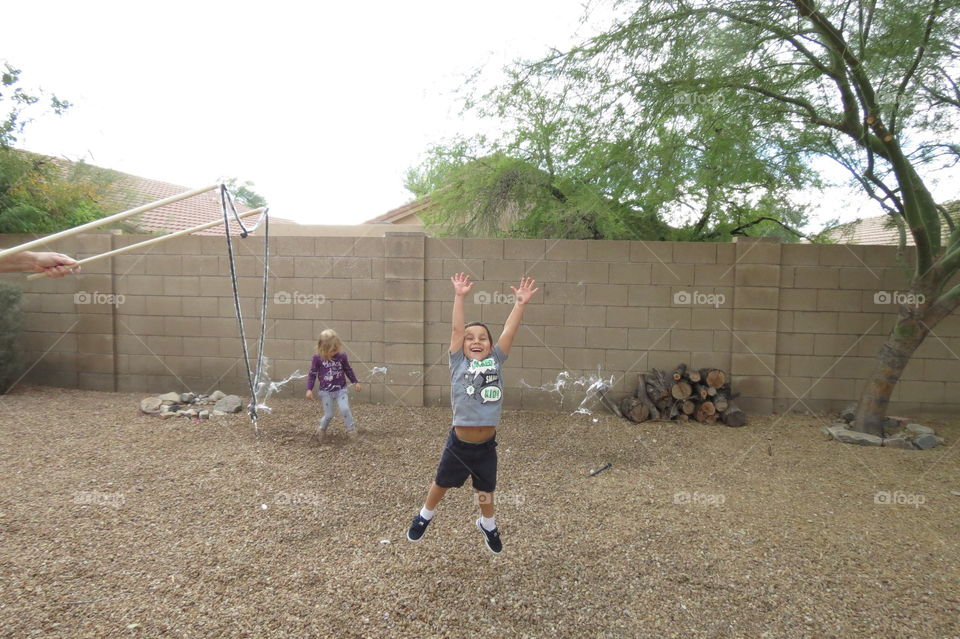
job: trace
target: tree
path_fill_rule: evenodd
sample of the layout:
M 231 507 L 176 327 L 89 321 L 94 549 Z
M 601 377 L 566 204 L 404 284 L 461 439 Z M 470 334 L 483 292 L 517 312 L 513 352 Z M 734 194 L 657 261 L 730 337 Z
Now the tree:
M 695 216 L 685 229 L 692 239 L 704 237 L 703 229 L 728 223 L 731 211 L 742 205 L 755 211 L 758 189 L 767 202 L 777 203 L 790 189 L 816 183 L 809 168 L 812 157 L 832 158 L 899 226 L 904 241 L 908 232 L 916 243 L 909 290 L 922 304 L 902 307 L 859 402 L 855 429 L 879 435 L 891 394 L 912 354 L 937 324 L 960 304 L 960 285 L 950 283 L 960 269 L 960 231 L 931 194 L 924 177 L 960 162 L 958 138 L 960 45 L 960 6 L 940 0 L 832 1 L 677 0 L 668 2 L 618 2 L 614 26 L 578 46 L 511 69 L 511 85 L 487 95 L 484 106 L 494 114 L 515 115 L 517 104 L 530 127 L 514 127 L 508 148 L 554 176 L 571 176 L 634 210 L 645 207 L 696 206 Z
M 83 162 L 68 162 L 11 148 L 0 149 L 0 233 L 16 233 L 47 234 L 74 227 L 105 216 L 110 201 L 120 196 L 116 185 L 118 178 L 115 172 L 91 166 Z
M 255 186 L 254 182 L 248 181 L 240 182 L 238 178 L 228 178 L 224 182 L 230 192 L 234 197 L 235 201 L 254 209 L 267 206 L 267 200 L 261 195 L 253 190 Z
M 805 209 L 791 200 L 791 192 L 820 182 L 791 138 L 777 149 L 752 117 L 747 117 L 721 93 L 684 92 L 632 93 L 625 85 L 632 73 L 624 63 L 624 77 L 614 77 L 609 68 L 564 68 L 567 52 L 534 64 L 521 64 L 507 70 L 509 82 L 467 102 L 467 108 L 488 119 L 500 122 L 507 133 L 495 141 L 480 137 L 433 148 L 422 165 L 408 174 L 407 187 L 418 196 L 429 194 L 433 205 L 425 220 L 443 232 L 469 235 L 492 232 L 529 237 L 565 237 L 603 239 L 727 240 L 733 234 L 783 235 L 785 241 L 795 241 L 801 234 L 793 229 L 805 223 Z
M 6 63 L 0 77 L 0 102 L 7 100 L 8 113 L 0 122 L 0 233 L 26 233 L 45 234 L 55 232 L 97 219 L 105 215 L 104 203 L 117 195 L 114 185 L 118 178 L 114 172 L 90 166 L 82 162 L 67 162 L 13 148 L 24 128 L 31 120 L 27 113 L 39 104 L 42 94 L 32 94 L 17 85 L 20 80 L 21 71 Z M 59 116 L 72 105 L 54 95 L 50 97 L 49 107 Z
M 30 120 L 26 115 L 29 109 L 40 101 L 40 95 L 33 95 L 16 86 L 18 82 L 21 71 L 15 68 L 8 63 L 4 63 L 4 69 L 0 74 L 0 101 L 5 99 L 9 101 L 10 112 L 0 122 L 0 148 L 6 149 L 16 142 L 19 135 Z M 61 114 L 71 106 L 69 102 L 60 99 L 53 95 L 50 99 L 50 107 L 57 114 Z

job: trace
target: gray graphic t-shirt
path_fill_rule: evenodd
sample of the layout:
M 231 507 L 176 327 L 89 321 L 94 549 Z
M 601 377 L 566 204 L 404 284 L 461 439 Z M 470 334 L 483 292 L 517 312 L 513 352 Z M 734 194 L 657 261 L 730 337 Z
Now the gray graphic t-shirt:
M 451 375 L 451 405 L 453 409 L 453 426 L 498 426 L 501 414 L 503 387 L 501 367 L 508 356 L 496 345 L 489 357 L 483 360 L 470 359 L 460 350 L 449 354 L 449 363 Z

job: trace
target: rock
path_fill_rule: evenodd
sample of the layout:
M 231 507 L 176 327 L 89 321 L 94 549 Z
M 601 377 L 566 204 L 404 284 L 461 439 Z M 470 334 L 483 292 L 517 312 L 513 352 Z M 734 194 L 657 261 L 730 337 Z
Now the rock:
M 140 409 L 143 413 L 150 414 L 159 414 L 163 405 L 161 398 L 157 397 L 148 397 L 140 401 Z
M 180 394 L 171 392 L 158 396 L 164 403 L 173 404 L 180 402 Z
M 209 397 L 210 399 L 215 402 L 225 397 L 226 395 L 222 392 L 218 390 L 215 390 Z
M 186 404 L 192 404 L 196 398 L 196 394 L 187 392 L 189 393 L 181 393 L 179 396 L 179 402 Z
M 195 409 L 191 409 L 193 408 L 182 411 L 182 414 L 188 417 L 193 418 L 198 417 L 196 416 L 200 413 Z
M 938 439 L 935 435 L 929 434 L 925 434 L 914 439 L 913 444 L 916 448 L 923 450 L 932 449 L 938 445 Z
M 891 437 L 901 433 L 903 425 L 899 419 L 891 417 L 886 417 L 882 425 L 882 432 L 884 433 L 884 437 Z
M 209 419 L 210 415 L 210 411 L 206 410 L 200 410 L 198 414 L 198 417 L 202 420 L 204 420 Z
M 910 423 L 906 425 L 905 429 L 909 435 L 912 435 L 915 439 L 925 435 L 935 435 L 935 431 L 933 429 L 923 425 L 914 423 Z
M 840 411 L 840 418 L 845 422 L 849 424 L 854 420 L 856 414 L 857 404 L 851 404 L 847 406 L 847 407 Z
M 820 429 L 820 432 L 832 438 L 834 437 L 834 431 L 839 430 L 847 430 L 847 425 L 843 423 L 836 423 L 830 426 L 825 426 Z
M 233 395 L 227 395 L 218 400 L 214 406 L 214 409 L 227 413 L 236 413 L 240 411 L 242 407 L 242 401 L 239 396 Z
M 168 411 L 164 411 L 159 414 L 159 417 L 163 419 L 168 419 L 177 416 L 175 412 Z
M 838 441 L 848 443 L 866 446 L 881 446 L 883 443 L 883 439 L 877 436 L 851 430 L 839 425 L 829 427 L 829 431 L 832 437 Z
M 223 416 L 228 414 L 224 412 L 219 410 L 214 409 L 211 414 L 211 416 Z
M 909 449 L 914 449 L 912 442 L 904 435 L 895 435 L 895 436 L 887 438 L 883 440 L 883 446 L 888 448 Z
M 960 496 L 960 491 L 955 490 L 951 490 L 951 495 L 956 496 Z

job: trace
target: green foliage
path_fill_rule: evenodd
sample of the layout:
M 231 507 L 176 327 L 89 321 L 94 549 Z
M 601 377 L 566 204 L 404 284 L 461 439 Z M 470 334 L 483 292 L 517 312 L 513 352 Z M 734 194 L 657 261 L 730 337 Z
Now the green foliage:
M 103 217 L 106 204 L 115 193 L 117 178 L 116 173 L 93 167 L 82 162 L 70 163 L 13 149 L 0 149 L 0 233 L 21 233 L 46 234 L 66 229 Z
M 0 280 L 0 394 L 5 394 L 19 378 L 22 373 L 20 345 L 22 326 L 21 299 L 21 288 Z
M 29 110 L 40 102 L 40 95 L 33 95 L 25 91 L 17 85 L 21 71 L 4 62 L 4 67 L 0 74 L 0 102 L 8 100 L 9 113 L 0 120 L 0 149 L 8 148 L 17 141 L 25 126 L 31 120 L 27 115 Z M 49 104 L 51 109 L 57 114 L 61 114 L 70 107 L 70 103 L 52 95 Z
M 267 206 L 267 200 L 261 195 L 254 191 L 255 184 L 250 181 L 245 181 L 240 183 L 238 178 L 231 178 L 224 181 L 235 201 L 243 204 L 253 209 L 259 208 Z
M 27 92 L 18 86 L 21 71 L 5 63 L 0 76 L 0 102 L 7 101 L 0 108 L 10 110 L 0 121 L 0 233 L 26 233 L 45 234 L 55 232 L 97 219 L 104 215 L 103 204 L 108 200 L 116 181 L 115 173 L 92 167 L 81 162 L 67 163 L 12 148 L 29 120 L 28 111 L 40 103 L 41 97 Z M 52 95 L 48 103 L 53 112 L 61 114 L 72 105 Z
M 779 3 L 740 0 L 660 2 L 616 2 L 617 16 L 608 29 L 572 49 L 508 68 L 508 82 L 468 100 L 466 107 L 505 130 L 501 138 L 458 140 L 432 151 L 423 165 L 409 175 L 408 186 L 418 197 L 429 193 L 435 207 L 428 221 L 447 232 L 482 234 L 494 229 L 521 234 L 559 233 L 563 236 L 704 240 L 727 240 L 731 234 L 774 235 L 793 241 L 807 217 L 795 194 L 824 184 L 810 162 L 817 156 L 830 157 L 848 169 L 855 182 L 890 210 L 909 208 L 900 192 L 914 163 L 935 168 L 960 161 L 956 112 L 960 97 L 950 71 L 958 68 L 958 6 L 908 0 L 869 5 L 837 0 L 816 5 L 807 0 Z M 863 118 L 874 111 L 909 149 L 889 151 Z M 523 165 L 523 188 L 491 188 L 491 171 L 513 186 L 505 157 Z M 439 196 L 452 178 L 478 188 L 452 188 L 453 195 Z M 875 87 L 857 77 L 866 73 L 876 81 Z M 524 198 L 507 204 L 503 197 Z M 514 217 L 506 228 L 500 219 Z

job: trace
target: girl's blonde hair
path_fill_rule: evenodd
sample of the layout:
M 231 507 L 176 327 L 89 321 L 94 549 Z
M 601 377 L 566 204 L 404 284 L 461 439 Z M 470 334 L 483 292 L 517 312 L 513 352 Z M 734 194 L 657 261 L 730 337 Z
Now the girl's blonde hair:
M 320 333 L 320 337 L 317 346 L 317 352 L 323 359 L 328 360 L 332 359 L 335 355 L 341 351 L 343 346 L 340 339 L 334 330 L 330 329 L 326 329 Z

